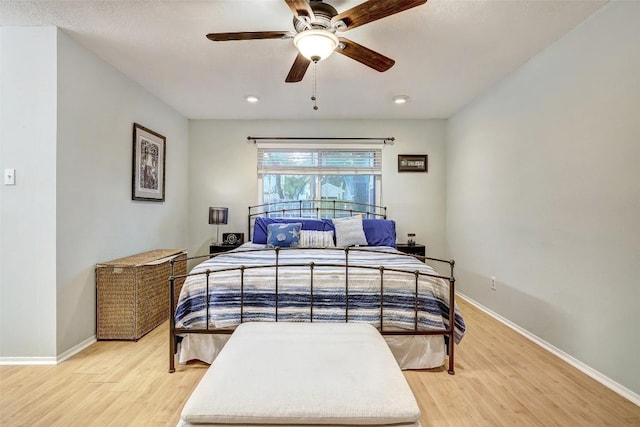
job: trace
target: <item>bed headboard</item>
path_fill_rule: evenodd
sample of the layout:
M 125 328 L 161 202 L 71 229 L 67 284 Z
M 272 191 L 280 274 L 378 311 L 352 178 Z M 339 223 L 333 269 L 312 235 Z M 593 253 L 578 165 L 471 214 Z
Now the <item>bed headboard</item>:
M 248 207 L 248 240 L 251 241 L 253 224 L 256 217 L 283 218 L 306 218 L 310 219 L 331 218 L 337 218 L 351 216 L 359 214 L 364 218 L 370 218 L 387 219 L 387 207 L 383 206 L 342 200 L 314 199 L 316 200 L 297 200 L 272 202 Z

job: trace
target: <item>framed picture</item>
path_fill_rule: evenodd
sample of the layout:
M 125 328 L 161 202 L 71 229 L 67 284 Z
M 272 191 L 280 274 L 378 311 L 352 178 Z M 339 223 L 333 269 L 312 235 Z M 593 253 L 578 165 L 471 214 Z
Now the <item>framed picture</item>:
M 398 155 L 398 172 L 427 172 L 428 168 L 428 155 Z
M 134 123 L 133 128 L 133 165 L 132 170 L 132 200 L 138 200 L 163 202 L 165 199 L 165 170 L 166 138 L 163 136 L 141 125 Z

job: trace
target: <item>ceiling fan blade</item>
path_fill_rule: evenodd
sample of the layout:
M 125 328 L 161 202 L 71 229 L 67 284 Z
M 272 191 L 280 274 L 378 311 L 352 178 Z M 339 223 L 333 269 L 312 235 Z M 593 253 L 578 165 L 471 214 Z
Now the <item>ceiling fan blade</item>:
M 285 82 L 289 83 L 300 82 L 303 78 L 309 66 L 311 61 L 306 58 L 298 53 L 292 66 L 285 80 Z
M 284 39 L 293 37 L 292 33 L 288 31 L 263 31 L 259 32 L 239 32 L 217 33 L 211 33 L 206 35 L 207 38 L 212 41 L 220 41 L 243 40 L 268 39 Z
M 365 65 L 372 68 L 377 71 L 382 72 L 386 71 L 392 67 L 395 63 L 394 60 L 352 41 L 340 36 L 339 41 L 341 46 L 345 46 L 341 49 L 339 47 L 336 51 Z
M 306 0 L 285 0 L 285 1 L 291 10 L 294 15 L 299 18 L 304 19 L 303 17 L 308 17 L 309 22 L 314 22 L 315 18 L 313 11 L 310 6 L 309 2 Z
M 370 0 L 356 6 L 333 17 L 330 23 L 335 24 L 340 21 L 344 22 L 346 28 L 337 27 L 339 31 L 345 31 L 394 14 L 425 4 L 428 0 Z

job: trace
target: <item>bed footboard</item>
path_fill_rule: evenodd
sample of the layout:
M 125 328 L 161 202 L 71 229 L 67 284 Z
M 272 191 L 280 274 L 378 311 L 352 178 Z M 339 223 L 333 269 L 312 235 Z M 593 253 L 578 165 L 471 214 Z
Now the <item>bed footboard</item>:
M 317 269 L 327 267 L 344 269 L 344 322 L 350 322 L 350 272 L 361 270 L 374 270 L 379 277 L 379 309 L 377 327 L 382 335 L 441 335 L 448 338 L 448 374 L 455 374 L 455 354 L 456 330 L 454 261 L 404 254 L 398 255 L 416 258 L 423 262 L 427 261 L 448 264 L 449 276 L 441 275 L 382 266 L 360 265 L 349 261 L 349 254 L 364 249 L 358 248 L 332 248 L 338 251 L 344 251 L 344 263 L 325 263 L 321 262 L 295 263 L 281 260 L 280 253 L 283 249 L 274 248 L 270 249 L 251 249 L 238 252 L 266 251 L 275 251 L 275 263 L 267 265 L 249 266 L 244 265 L 195 273 L 175 275 L 175 263 L 196 259 L 212 257 L 208 256 L 171 260 L 171 275 L 169 281 L 170 290 L 169 365 L 169 373 L 175 372 L 175 357 L 178 336 L 186 334 L 232 334 L 233 328 L 215 328 L 210 326 L 211 313 L 212 309 L 210 299 L 210 282 L 220 272 L 237 272 L 240 278 L 239 301 L 239 323 L 245 322 L 245 273 L 257 268 L 273 270 L 275 285 L 273 290 L 275 321 L 283 321 L 279 314 L 281 291 L 279 280 L 281 270 L 290 267 L 303 268 L 309 278 L 308 310 L 309 314 L 308 322 L 314 322 L 314 311 L 318 305 L 314 285 L 314 280 Z M 410 276 L 413 281 L 413 328 L 385 328 L 386 311 L 391 311 L 385 305 L 385 277 L 390 273 Z M 430 330 L 420 326 L 419 321 L 420 310 L 419 305 L 419 279 L 424 276 L 445 281 L 448 285 L 448 324 L 445 329 Z M 177 298 L 176 283 L 191 276 L 202 276 L 206 282 L 205 309 L 206 317 L 204 327 L 192 327 L 186 328 L 176 326 L 176 304 Z M 376 251 L 380 253 L 391 253 L 393 252 Z

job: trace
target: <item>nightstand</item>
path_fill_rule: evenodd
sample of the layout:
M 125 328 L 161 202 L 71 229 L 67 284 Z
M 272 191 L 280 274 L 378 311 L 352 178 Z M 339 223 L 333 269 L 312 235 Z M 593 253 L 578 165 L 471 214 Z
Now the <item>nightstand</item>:
M 214 243 L 210 245 L 210 255 L 212 255 L 224 252 L 230 251 L 230 250 L 238 248 L 241 244 L 236 244 L 232 245 L 219 243 L 219 244 Z
M 422 244 L 409 245 L 405 243 L 398 243 L 396 246 L 397 250 L 409 254 L 420 256 L 426 256 L 426 246 Z

